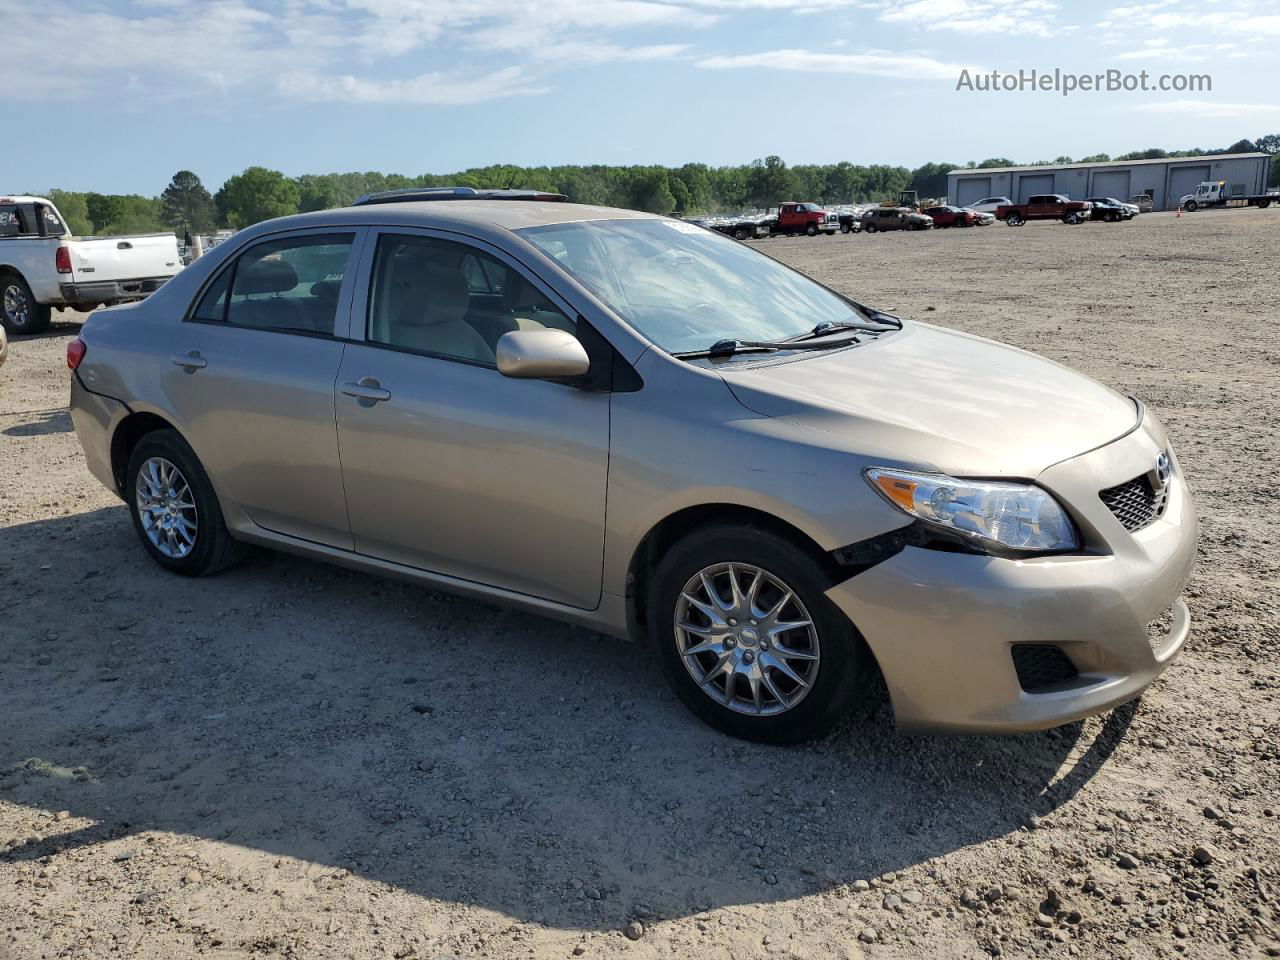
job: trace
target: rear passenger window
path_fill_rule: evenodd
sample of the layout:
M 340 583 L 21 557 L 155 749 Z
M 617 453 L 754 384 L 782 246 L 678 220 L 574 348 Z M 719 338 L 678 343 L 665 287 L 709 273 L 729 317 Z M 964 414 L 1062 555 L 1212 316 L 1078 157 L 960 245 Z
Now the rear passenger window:
M 232 278 L 230 296 L 226 297 L 226 284 L 221 278 L 208 290 L 194 316 L 199 319 L 224 319 L 230 325 L 261 329 L 333 334 L 339 294 L 353 242 L 353 234 L 333 234 L 290 238 L 260 243 L 239 256 L 229 274 Z M 220 306 L 226 306 L 222 317 L 217 315 Z

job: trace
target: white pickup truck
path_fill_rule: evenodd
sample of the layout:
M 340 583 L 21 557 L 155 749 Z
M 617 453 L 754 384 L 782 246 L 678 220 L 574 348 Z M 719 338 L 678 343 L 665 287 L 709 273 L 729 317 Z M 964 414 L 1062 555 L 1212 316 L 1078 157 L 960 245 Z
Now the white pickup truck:
M 48 326 L 52 308 L 84 310 L 145 298 L 182 268 L 176 237 L 172 233 L 98 238 L 74 238 L 53 202 L 37 197 L 0 195 L 0 323 L 12 334 L 38 333 Z

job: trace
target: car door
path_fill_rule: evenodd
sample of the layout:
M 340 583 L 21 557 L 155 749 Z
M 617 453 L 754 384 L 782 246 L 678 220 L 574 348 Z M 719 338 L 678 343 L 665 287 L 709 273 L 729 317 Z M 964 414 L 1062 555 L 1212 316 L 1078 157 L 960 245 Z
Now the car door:
M 270 237 L 246 247 L 206 283 L 173 341 L 173 355 L 165 361 L 162 380 L 173 417 L 223 492 L 258 525 L 272 531 L 344 549 L 352 548 L 338 454 L 333 391 L 348 329 L 352 270 L 364 231 L 347 228 L 296 232 Z
M 335 402 L 348 512 L 356 551 L 373 557 L 585 609 L 597 607 L 600 598 L 609 443 L 609 395 L 545 381 L 508 379 L 495 368 L 494 349 L 504 330 L 551 328 L 574 330 L 576 314 L 541 281 L 494 247 L 453 234 L 396 228 L 370 235 L 353 308 L 352 339 L 341 362 Z M 467 280 L 477 264 L 501 295 L 501 312 Z

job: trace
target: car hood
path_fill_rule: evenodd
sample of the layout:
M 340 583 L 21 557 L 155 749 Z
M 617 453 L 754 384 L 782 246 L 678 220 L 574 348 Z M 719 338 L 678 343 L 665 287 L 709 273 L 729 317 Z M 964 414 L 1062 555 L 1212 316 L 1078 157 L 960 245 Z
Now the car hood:
M 1136 402 L 1060 364 L 1004 344 L 925 324 L 911 323 L 904 330 L 856 348 L 746 366 L 721 366 L 720 374 L 741 403 L 753 412 L 839 435 L 858 453 L 884 461 L 963 476 L 1032 478 L 1051 465 L 1093 449 L 1128 433 L 1140 420 Z

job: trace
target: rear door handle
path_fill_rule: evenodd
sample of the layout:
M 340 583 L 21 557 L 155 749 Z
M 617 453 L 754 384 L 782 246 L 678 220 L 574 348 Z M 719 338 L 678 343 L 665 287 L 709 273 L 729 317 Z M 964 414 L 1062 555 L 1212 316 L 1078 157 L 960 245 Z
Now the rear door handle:
M 379 381 L 371 377 L 366 377 L 357 382 L 347 382 L 342 385 L 341 392 L 346 395 L 356 398 L 367 406 L 377 402 L 388 401 L 391 397 L 391 391 L 380 387 Z
M 193 350 L 184 355 L 176 355 L 171 358 L 172 363 L 185 368 L 190 372 L 207 367 L 207 361 L 201 357 L 198 351 Z

